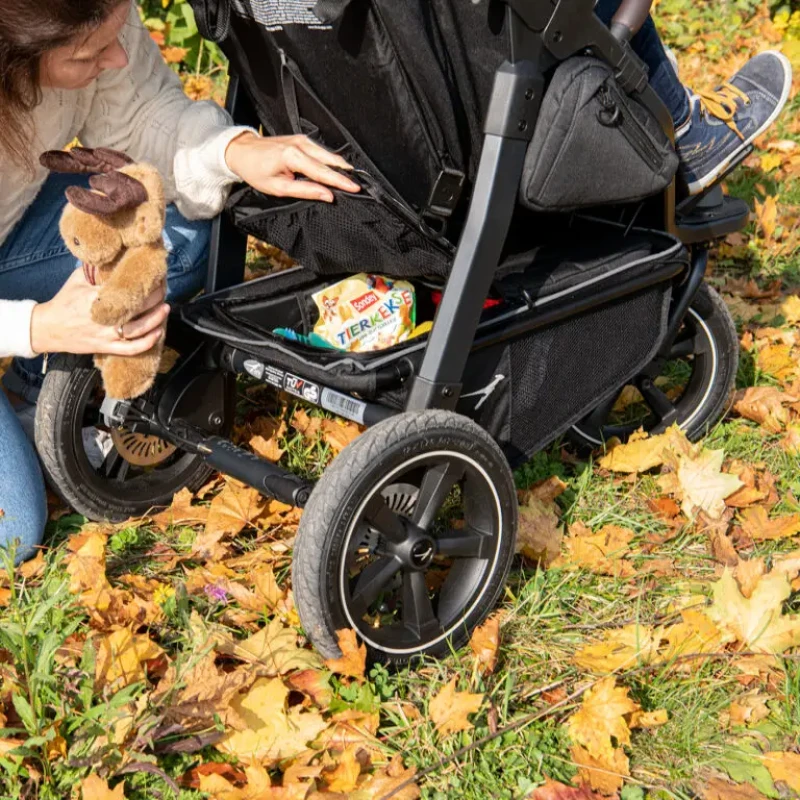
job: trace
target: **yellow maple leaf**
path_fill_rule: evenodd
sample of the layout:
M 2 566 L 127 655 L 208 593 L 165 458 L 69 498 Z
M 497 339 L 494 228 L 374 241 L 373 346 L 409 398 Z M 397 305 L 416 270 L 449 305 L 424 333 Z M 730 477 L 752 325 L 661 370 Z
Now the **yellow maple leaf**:
M 763 203 L 755 199 L 755 213 L 757 221 L 763 232 L 766 239 L 769 240 L 773 238 L 777 225 L 777 199 L 773 196 L 768 196 Z
M 219 774 L 199 774 L 199 789 L 208 794 L 216 800 L 274 800 L 292 800 L 280 789 L 273 793 L 270 776 L 263 766 L 257 762 L 251 762 L 245 766 L 244 770 L 247 781 L 245 787 L 239 788 Z M 303 794 L 299 797 L 305 797 L 308 786 L 303 786 Z
M 205 530 L 195 541 L 192 552 L 193 557 L 211 558 L 216 553 L 214 546 L 224 538 L 237 535 L 257 518 L 263 510 L 266 501 L 257 490 L 229 481 L 221 492 L 212 501 L 209 511 Z
M 793 325 L 800 323 L 800 296 L 796 295 L 791 295 L 781 304 L 781 312 L 788 324 Z
M 651 712 L 647 712 L 639 710 L 632 713 L 629 718 L 629 726 L 631 729 L 638 728 L 653 728 L 658 727 L 667 723 L 670 718 L 666 709 L 659 709 Z
M 82 800 L 125 800 L 124 789 L 124 782 L 119 783 L 113 791 L 108 787 L 108 783 L 97 775 L 92 774 L 80 781 L 82 796 Z
M 739 518 L 742 529 L 745 534 L 755 540 L 774 540 L 792 537 L 800 532 L 800 514 L 792 514 L 770 519 L 766 509 L 762 506 L 753 506 L 742 511 Z
M 582 669 L 599 674 L 612 672 L 639 664 L 650 664 L 657 656 L 658 640 L 650 626 L 631 624 L 619 629 L 607 632 L 602 640 L 584 646 L 573 658 L 574 663 Z
M 760 163 L 761 168 L 764 172 L 768 173 L 781 166 L 783 159 L 780 153 L 768 153 L 761 156 Z
M 442 736 L 472 728 L 473 724 L 468 721 L 468 715 L 477 712 L 480 708 L 484 698 L 483 694 L 456 691 L 456 680 L 454 676 L 430 701 L 428 710 L 437 730 Z
M 613 525 L 606 525 L 595 534 L 582 523 L 575 523 L 569 527 L 569 535 L 564 541 L 564 553 L 552 563 L 552 566 L 570 569 L 586 568 L 598 574 L 625 576 L 633 574 L 633 567 L 623 559 L 629 552 L 629 545 L 634 536 L 633 530 Z
M 800 615 L 782 615 L 782 605 L 792 592 L 787 576 L 779 571 L 762 576 L 749 599 L 743 596 L 730 570 L 726 569 L 719 581 L 714 586 L 714 602 L 707 614 L 750 650 L 755 652 L 779 654 L 790 648 L 800 644 Z
M 738 477 L 721 472 L 725 451 L 703 449 L 689 454 L 682 452 L 675 455 L 676 472 L 661 476 L 658 480 L 660 487 L 680 499 L 682 511 L 690 519 L 694 519 L 697 510 L 702 510 L 713 519 L 719 518 L 725 510 L 725 499 L 744 485 Z
M 662 639 L 665 644 L 660 654 L 661 660 L 669 662 L 688 654 L 717 652 L 724 644 L 732 639 L 731 635 L 723 633 L 714 622 L 703 612 L 692 609 L 686 609 L 681 612 L 682 622 L 666 627 L 661 634 Z M 703 661 L 697 660 L 696 667 L 700 666 Z M 690 668 L 696 668 L 690 663 Z
M 232 656 L 244 661 L 258 666 L 260 674 L 271 676 L 285 674 L 293 670 L 314 669 L 322 667 L 322 661 L 318 655 L 312 651 L 298 647 L 296 631 L 284 625 L 280 619 L 274 618 L 268 625 L 245 640 L 237 640 L 228 634 L 220 632 L 213 634 L 214 647 L 217 652 Z
M 773 779 L 785 783 L 793 792 L 800 793 L 800 754 L 789 752 L 769 752 L 760 757 L 762 762 L 768 769 Z
M 365 680 L 366 659 L 367 653 L 365 644 L 359 645 L 355 631 L 351 629 L 341 629 L 336 632 L 339 648 L 342 654 L 340 658 L 326 660 L 325 665 L 333 672 L 343 675 L 353 677 L 361 681 Z
M 477 664 L 481 666 L 484 676 L 492 673 L 496 667 L 500 638 L 500 616 L 496 614 L 487 619 L 484 623 L 475 629 L 470 640 L 470 646 L 476 657 Z
M 183 488 L 173 496 L 173 500 L 170 507 L 152 517 L 153 522 L 164 532 L 171 526 L 205 524 L 208 517 L 209 510 L 208 506 L 192 505 L 193 495 L 187 488 Z
M 572 761 L 578 766 L 578 774 L 581 780 L 589 785 L 593 789 L 605 795 L 615 795 L 624 786 L 624 778 L 630 775 L 630 769 L 629 760 L 622 748 L 616 748 L 605 759 L 594 756 L 585 748 L 579 745 L 572 745 L 571 750 Z
M 156 658 L 164 651 L 146 635 L 133 635 L 129 629 L 119 629 L 97 639 L 96 649 L 95 682 L 98 692 L 107 687 L 115 691 L 131 684 L 145 680 L 146 676 L 144 662 Z
M 580 709 L 568 720 L 567 729 L 572 742 L 585 748 L 590 754 L 599 759 L 610 758 L 615 748 L 612 738 L 620 745 L 630 744 L 630 731 L 625 716 L 639 710 L 640 706 L 630 699 L 627 687 L 617 687 L 614 676 L 609 676 L 599 681 L 584 694 Z
M 792 345 L 784 343 L 767 344 L 757 352 L 756 359 L 756 365 L 763 372 L 773 376 L 782 381 L 788 380 L 797 373 L 798 366 L 792 355 Z
M 617 445 L 598 461 L 600 466 L 611 471 L 626 473 L 638 473 L 645 472 L 662 464 L 664 449 L 670 444 L 671 436 L 669 432 L 651 437 L 643 431 L 638 431 L 629 438 L 627 443 Z
M 288 689 L 279 678 L 262 678 L 257 680 L 246 694 L 237 696 L 232 702 L 233 708 L 246 725 L 242 730 L 229 731 L 216 745 L 220 751 L 244 760 L 258 760 L 268 767 L 282 759 L 295 757 L 306 749 L 329 725 L 319 713 L 304 710 L 296 706 L 287 710 Z
M 357 759 L 358 746 L 354 745 L 346 748 L 339 758 L 335 769 L 325 775 L 326 780 L 330 791 L 344 794 L 352 792 L 356 787 L 361 771 L 361 765 Z

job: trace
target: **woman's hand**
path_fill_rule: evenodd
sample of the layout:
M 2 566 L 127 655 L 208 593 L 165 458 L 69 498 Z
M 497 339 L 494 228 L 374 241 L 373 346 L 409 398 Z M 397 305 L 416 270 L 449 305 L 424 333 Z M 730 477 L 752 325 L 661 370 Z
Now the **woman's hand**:
M 360 186 L 332 168 L 351 169 L 350 165 L 342 158 L 301 135 L 291 136 L 261 137 L 248 132 L 232 140 L 227 148 L 225 156 L 228 167 L 245 182 L 265 194 L 281 197 L 291 197 L 332 202 L 334 198 L 328 186 L 351 192 L 359 192 Z M 296 175 L 301 175 L 311 180 L 298 180 Z
M 155 345 L 164 335 L 169 308 L 164 302 L 165 287 L 158 289 L 149 296 L 141 315 L 122 326 L 123 339 L 114 327 L 97 324 L 91 319 L 91 309 L 100 289 L 87 283 L 81 270 L 76 270 L 53 299 L 34 307 L 31 322 L 31 347 L 37 353 L 60 352 L 78 354 L 108 354 L 124 356 L 133 356 L 145 352 Z

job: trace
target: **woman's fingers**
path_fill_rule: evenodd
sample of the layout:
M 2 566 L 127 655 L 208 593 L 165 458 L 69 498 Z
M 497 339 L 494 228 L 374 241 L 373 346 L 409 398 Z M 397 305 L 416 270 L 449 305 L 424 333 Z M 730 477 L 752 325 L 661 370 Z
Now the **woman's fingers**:
M 312 140 L 305 136 L 299 136 L 293 144 L 313 158 L 324 164 L 329 166 L 347 170 L 353 170 L 352 166 L 341 156 L 328 150 Z
M 354 192 L 360 190 L 358 184 L 310 155 L 298 147 L 293 146 L 286 149 L 284 158 L 285 166 L 293 172 L 302 174 L 314 181 L 346 191 Z
M 164 302 L 166 295 L 166 285 L 162 282 L 145 300 L 140 314 L 144 314 L 158 307 Z
M 124 340 L 116 339 L 109 345 L 106 354 L 124 356 L 133 356 L 141 354 L 149 350 L 157 344 L 164 337 L 164 331 L 163 327 L 159 327 L 144 336 L 131 340 Z
M 171 308 L 166 304 L 160 304 L 135 319 L 130 321 L 122 326 L 123 337 L 128 340 L 133 340 L 141 337 L 162 326 L 166 322 Z
M 334 198 L 332 191 L 321 185 L 310 181 L 302 181 L 291 178 L 281 177 L 268 178 L 261 186 L 255 187 L 264 193 L 278 197 L 287 197 L 311 200 L 320 200 L 332 203 Z

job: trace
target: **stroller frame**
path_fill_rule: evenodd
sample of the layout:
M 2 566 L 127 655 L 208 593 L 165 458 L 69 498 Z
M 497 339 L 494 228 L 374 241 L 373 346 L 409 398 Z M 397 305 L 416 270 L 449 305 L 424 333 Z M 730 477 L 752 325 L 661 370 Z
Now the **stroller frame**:
M 227 437 L 235 411 L 235 376 L 247 374 L 313 405 L 320 406 L 370 427 L 419 413 L 453 412 L 460 397 L 469 354 L 664 282 L 672 281 L 672 303 L 658 356 L 667 357 L 703 281 L 708 258 L 704 242 L 742 228 L 748 213 L 738 201 L 723 202 L 718 188 L 680 207 L 689 211 L 705 202 L 703 217 L 676 219 L 675 181 L 663 195 L 660 229 L 694 245 L 688 269 L 682 264 L 625 280 L 601 284 L 592 297 L 576 294 L 550 310 L 531 307 L 506 324 L 482 330 L 481 316 L 511 224 L 527 151 L 535 129 L 545 88 L 545 71 L 556 62 L 588 49 L 612 66 L 622 87 L 637 94 L 673 140 L 673 126 L 668 112 L 648 83 L 647 69 L 627 43 L 649 13 L 651 0 L 625 0 L 610 29 L 593 14 L 594 0 L 505 0 L 510 57 L 498 70 L 484 126 L 484 141 L 467 217 L 429 339 L 417 374 L 403 376 L 411 379 L 404 411 L 348 395 L 297 372 L 278 370 L 232 343 L 214 339 L 213 330 L 201 335 L 177 313 L 170 318 L 168 343 L 183 356 L 146 398 L 128 403 L 106 398 L 100 410 L 108 426 L 162 439 L 202 460 L 209 468 L 231 475 L 268 496 L 296 507 L 308 505 L 315 484 L 234 444 Z M 206 302 L 243 283 L 247 239 L 224 214 L 214 220 L 205 297 Z M 226 108 L 237 122 L 258 125 L 256 114 L 236 75 L 231 76 Z M 394 557 L 412 565 L 428 553 L 430 541 L 412 526 L 404 541 L 395 543 Z M 514 548 L 506 540 L 503 553 L 506 566 L 499 571 L 485 602 L 461 627 L 473 627 L 485 616 L 501 590 Z M 413 646 L 370 653 L 376 659 L 402 661 L 415 654 Z M 331 632 L 309 631 L 315 644 L 329 656 L 337 651 Z M 505 461 L 501 468 L 507 503 L 513 503 L 514 491 L 510 468 Z M 376 381 L 398 382 L 397 366 L 376 373 Z M 51 455 L 42 454 L 50 477 L 58 474 Z M 509 510 L 507 523 L 514 530 L 517 510 Z M 661 424 L 670 424 L 668 410 Z M 337 400 L 333 409 L 325 397 Z

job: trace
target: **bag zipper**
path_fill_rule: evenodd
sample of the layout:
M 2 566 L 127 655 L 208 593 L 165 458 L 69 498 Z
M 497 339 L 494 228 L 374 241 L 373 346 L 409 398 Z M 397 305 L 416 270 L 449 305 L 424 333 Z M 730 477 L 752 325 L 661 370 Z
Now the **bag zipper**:
M 608 126 L 618 128 L 629 143 L 644 160 L 657 170 L 662 167 L 662 157 L 648 136 L 626 108 L 624 102 L 619 102 L 612 97 L 608 86 L 604 84 L 600 88 L 597 93 L 598 100 L 606 111 L 614 112 Z M 605 124 L 602 119 L 600 119 L 601 124 Z

